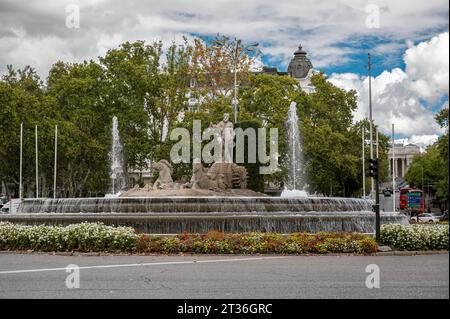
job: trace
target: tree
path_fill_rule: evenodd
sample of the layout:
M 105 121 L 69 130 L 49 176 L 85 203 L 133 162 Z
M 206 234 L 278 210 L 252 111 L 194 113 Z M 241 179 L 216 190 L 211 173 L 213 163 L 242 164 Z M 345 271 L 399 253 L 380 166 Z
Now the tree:
M 20 124 L 23 123 L 24 130 L 23 153 L 23 174 L 24 196 L 35 196 L 35 150 L 34 145 L 35 125 L 39 125 L 39 151 L 40 163 L 39 172 L 41 196 L 47 196 L 49 191 L 47 185 L 51 185 L 52 177 L 52 170 L 53 146 L 53 130 L 54 124 L 59 118 L 56 101 L 45 94 L 43 84 L 33 68 L 27 67 L 15 71 L 12 66 L 8 66 L 7 71 L 0 82 L 0 130 L 3 134 L 0 134 L 0 181 L 6 185 L 11 196 L 19 197 L 19 165 L 20 143 Z
M 150 159 L 152 153 L 163 140 L 164 120 L 164 114 L 161 110 L 159 101 L 162 95 L 162 80 L 159 74 L 161 65 L 160 59 L 162 54 L 162 42 L 156 42 L 148 46 L 142 41 L 137 41 L 132 43 L 128 42 L 123 43 L 116 49 L 109 50 L 104 57 L 100 57 L 100 64 L 104 68 L 106 84 L 106 93 L 104 97 L 104 102 L 109 108 L 110 117 L 117 115 L 124 148 L 126 167 L 131 168 L 143 168 L 146 164 L 146 160 Z
M 24 175 L 27 192 L 31 197 L 34 189 L 34 126 L 39 125 L 40 165 L 40 178 L 44 196 L 50 196 L 53 182 L 54 130 L 55 124 L 59 127 L 58 172 L 58 196 L 72 196 L 99 195 L 107 191 L 109 184 L 108 153 L 111 147 L 111 125 L 113 116 L 117 116 L 126 160 L 125 169 L 140 169 L 146 166 L 148 160 L 167 159 L 174 141 L 166 138 L 174 127 L 185 127 L 192 133 L 193 120 L 201 120 L 203 129 L 221 120 L 224 113 L 233 114 L 232 100 L 235 74 L 239 85 L 239 122 L 268 129 L 278 128 L 280 172 L 262 177 L 265 183 L 272 182 L 281 184 L 286 175 L 286 132 L 285 123 L 290 103 L 296 102 L 304 154 L 304 163 L 309 176 L 309 191 L 327 195 L 348 196 L 359 196 L 361 189 L 361 126 L 369 127 L 367 120 L 354 123 L 353 114 L 356 108 L 356 92 L 339 89 L 331 84 L 323 74 L 313 75 L 312 82 L 317 91 L 309 95 L 303 92 L 297 80 L 287 76 L 276 76 L 252 73 L 251 68 L 255 52 L 248 52 L 242 41 L 220 36 L 212 41 L 195 40 L 191 43 L 186 39 L 180 44 L 171 43 L 164 55 L 162 42 L 145 43 L 144 41 L 126 42 L 109 51 L 96 62 L 69 63 L 57 62 L 52 66 L 46 83 L 40 80 L 31 67 L 15 71 L 11 66 L 0 82 L 0 130 L 0 179 L 15 186 L 17 194 L 18 178 L 19 131 L 20 123 L 24 122 Z M 386 152 L 389 138 L 380 134 L 381 176 L 387 176 Z M 191 164 L 174 164 L 174 179 L 190 174 Z M 448 133 L 440 139 L 439 154 L 448 156 Z M 448 127 L 444 113 L 438 120 Z M 254 188 L 261 189 L 261 179 Z
M 247 174 L 248 178 L 247 183 L 247 188 L 248 188 L 257 192 L 264 192 L 264 175 L 260 174 L 260 170 L 259 169 L 260 165 L 258 162 L 254 163 L 249 163 L 248 158 L 248 154 L 249 142 L 247 138 L 244 142 L 245 146 L 244 147 L 245 150 L 244 155 L 244 163 L 238 165 L 243 165 L 247 170 Z M 248 128 L 254 129 L 256 133 L 256 140 L 257 138 L 258 131 L 256 130 L 260 127 L 258 121 L 239 121 L 235 127 L 240 128 L 244 131 Z M 256 145 L 255 150 L 258 155 L 258 145 Z M 236 149 L 235 147 L 234 155 L 236 156 Z
M 445 133 L 438 139 L 437 146 L 443 165 L 441 166 L 443 178 L 437 182 L 436 187 L 437 197 L 441 198 L 447 208 L 448 208 L 449 189 L 449 108 L 445 106 L 436 116 L 436 120 L 441 127 L 445 129 Z
M 352 130 L 353 112 L 356 108 L 356 96 L 354 91 L 347 92 L 336 87 L 328 81 L 322 73 L 313 76 L 311 81 L 316 89 L 313 94 L 301 94 L 298 105 L 301 107 L 299 116 L 302 122 L 301 129 L 303 133 L 305 160 L 309 174 L 310 192 L 317 192 L 328 195 L 351 196 L 361 188 L 359 167 L 360 157 L 360 150 L 355 142 L 357 135 L 356 130 Z
M 425 190 L 442 202 L 443 206 L 448 207 L 449 178 L 448 163 L 449 165 L 448 148 L 448 108 L 444 108 L 435 116 L 437 123 L 446 130 L 445 134 L 440 137 L 437 142 L 427 147 L 425 152 L 415 157 L 412 163 L 409 167 L 405 177 L 409 184 L 413 186 L 422 187 L 422 173 L 423 175 L 423 185 L 433 185 L 430 187 L 426 187 Z
M 85 62 L 78 64 L 66 64 L 60 61 L 51 68 L 48 80 L 48 94 L 56 99 L 58 104 L 61 120 L 57 122 L 58 126 L 58 196 L 78 197 L 90 193 L 103 192 L 107 191 L 109 179 L 108 172 L 108 152 L 110 145 L 111 112 L 104 99 L 106 91 L 105 73 L 101 66 L 93 61 Z

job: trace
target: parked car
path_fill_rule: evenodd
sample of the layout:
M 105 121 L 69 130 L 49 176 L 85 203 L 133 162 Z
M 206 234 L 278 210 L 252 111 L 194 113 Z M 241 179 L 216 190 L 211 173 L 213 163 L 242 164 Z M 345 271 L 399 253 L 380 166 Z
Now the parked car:
M 390 197 L 392 193 L 390 189 L 386 188 L 382 190 L 382 192 L 385 197 Z
M 424 213 L 413 217 L 411 217 L 410 221 L 414 222 L 433 223 L 439 222 L 440 220 L 438 217 L 428 213 Z

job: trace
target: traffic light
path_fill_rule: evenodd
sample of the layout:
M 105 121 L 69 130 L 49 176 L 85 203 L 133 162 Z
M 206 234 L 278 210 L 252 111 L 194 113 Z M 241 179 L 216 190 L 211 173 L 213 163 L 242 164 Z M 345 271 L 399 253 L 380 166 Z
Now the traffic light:
M 369 159 L 369 176 L 372 177 L 377 178 L 378 176 L 378 159 Z

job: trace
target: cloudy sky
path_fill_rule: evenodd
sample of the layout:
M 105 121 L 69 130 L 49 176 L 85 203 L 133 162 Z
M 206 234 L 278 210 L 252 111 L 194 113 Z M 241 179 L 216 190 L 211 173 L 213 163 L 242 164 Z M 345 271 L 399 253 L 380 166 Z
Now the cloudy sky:
M 183 35 L 207 37 L 220 33 L 240 38 L 247 42 L 256 41 L 260 43 L 263 63 L 284 70 L 300 42 L 307 51 L 315 67 L 329 75 L 332 82 L 345 89 L 356 88 L 359 98 L 359 106 L 356 116 L 357 120 L 368 115 L 368 105 L 366 57 L 369 50 L 373 56 L 373 66 L 374 120 L 386 134 L 390 132 L 391 122 L 396 124 L 397 138 L 404 138 L 411 142 L 427 144 L 436 139 L 442 132 L 433 119 L 434 114 L 448 103 L 449 69 L 449 6 L 447 0 L 398 0 L 394 1 L 360 0 L 276 0 L 190 0 L 127 1 L 113 0 L 0 0 L 0 73 L 4 72 L 8 63 L 18 68 L 28 64 L 34 67 L 45 80 L 50 66 L 58 60 L 73 62 L 96 58 L 124 41 L 147 40 L 180 41 Z M 76 8 L 79 8 L 79 28 L 75 23 Z

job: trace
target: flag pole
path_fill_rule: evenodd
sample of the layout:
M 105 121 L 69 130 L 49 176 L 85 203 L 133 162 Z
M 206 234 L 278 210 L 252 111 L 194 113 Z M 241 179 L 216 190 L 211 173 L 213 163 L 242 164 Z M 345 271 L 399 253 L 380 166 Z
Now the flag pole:
M 39 177 L 38 158 L 38 128 L 36 124 L 35 129 L 35 153 L 36 171 L 36 198 L 39 198 Z
M 56 185 L 57 167 L 57 146 L 58 132 L 58 128 L 56 124 L 55 127 L 55 146 L 54 163 L 54 181 L 53 194 L 54 200 L 56 197 Z
M 20 164 L 20 168 L 19 185 L 19 199 L 22 200 L 23 194 L 23 180 L 22 182 L 23 174 L 23 151 L 23 121 L 20 125 L 20 161 L 19 159 Z

